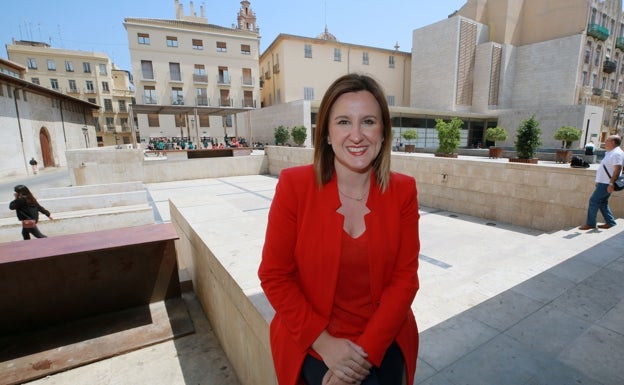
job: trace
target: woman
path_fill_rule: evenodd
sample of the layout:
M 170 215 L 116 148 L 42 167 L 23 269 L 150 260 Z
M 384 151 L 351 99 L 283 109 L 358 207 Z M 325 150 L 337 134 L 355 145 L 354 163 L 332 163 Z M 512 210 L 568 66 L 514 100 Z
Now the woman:
M 369 76 L 350 74 L 337 79 L 328 89 L 319 108 L 315 139 L 314 164 L 286 169 L 281 173 L 270 211 L 259 275 L 263 289 L 276 312 L 271 325 L 271 347 L 279 385 L 355 384 L 413 384 L 418 346 L 418 332 L 411 306 L 418 288 L 419 218 L 416 185 L 412 177 L 390 172 L 392 129 L 386 98 L 379 85 Z
M 22 235 L 24 240 L 30 240 L 30 233 L 37 238 L 46 238 L 46 236 L 40 232 L 37 226 L 40 212 L 47 216 L 50 220 L 54 221 L 49 211 L 40 205 L 39 204 L 34 196 L 26 186 L 22 185 L 18 185 L 14 187 L 14 195 L 15 199 L 10 203 L 9 208 L 16 211 L 17 218 L 22 222 Z

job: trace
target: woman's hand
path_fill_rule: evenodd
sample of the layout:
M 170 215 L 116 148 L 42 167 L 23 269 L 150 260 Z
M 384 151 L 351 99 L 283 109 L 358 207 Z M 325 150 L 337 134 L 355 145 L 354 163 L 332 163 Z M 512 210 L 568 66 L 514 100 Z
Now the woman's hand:
M 361 384 L 361 381 L 350 382 L 346 382 L 341 380 L 330 370 L 328 370 L 323 378 L 322 383 L 322 385 L 351 385 L 355 384 L 357 385 Z
M 341 338 L 335 338 L 324 330 L 313 344 L 312 347 L 321 357 L 331 373 L 326 374 L 327 384 L 341 384 L 335 381 L 339 380 L 348 384 L 357 384 L 366 378 L 372 365 L 366 360 L 367 356 L 366 352 L 359 346 L 347 339 Z M 323 384 L 326 383 L 324 378 Z

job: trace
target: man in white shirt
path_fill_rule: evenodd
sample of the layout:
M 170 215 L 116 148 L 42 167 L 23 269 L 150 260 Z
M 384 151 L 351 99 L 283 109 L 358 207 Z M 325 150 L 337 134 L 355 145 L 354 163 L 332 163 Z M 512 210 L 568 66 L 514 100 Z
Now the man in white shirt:
M 616 225 L 615 219 L 608 205 L 608 200 L 611 194 L 614 190 L 614 183 L 620 175 L 624 158 L 624 151 L 620 148 L 621 142 L 621 138 L 617 135 L 610 135 L 605 142 L 606 154 L 596 172 L 595 185 L 595 189 L 589 200 L 589 205 L 585 224 L 579 227 L 579 230 L 587 230 L 596 228 L 607 229 Z M 596 220 L 598 209 L 604 218 L 606 223 L 601 225 L 596 226 Z

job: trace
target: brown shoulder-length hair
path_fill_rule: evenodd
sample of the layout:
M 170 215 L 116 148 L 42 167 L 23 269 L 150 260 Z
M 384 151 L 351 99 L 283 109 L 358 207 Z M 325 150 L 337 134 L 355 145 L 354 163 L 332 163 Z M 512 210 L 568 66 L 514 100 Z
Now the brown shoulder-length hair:
M 37 200 L 36 199 L 29 189 L 24 185 L 19 184 L 14 187 L 14 191 L 24 198 L 29 206 L 37 206 L 38 204 Z
M 378 102 L 381 113 L 383 143 L 379 153 L 372 163 L 375 173 L 378 186 L 382 192 L 386 190 L 390 177 L 390 166 L 392 139 L 392 133 L 390 115 L 385 95 L 379 83 L 370 76 L 352 73 L 342 76 L 333 82 L 327 90 L 321 102 L 317 116 L 314 141 L 314 168 L 318 185 L 322 186 L 329 182 L 333 176 L 334 171 L 334 151 L 328 142 L 329 128 L 329 115 L 334 104 L 341 95 L 352 92 L 367 91 L 371 93 Z

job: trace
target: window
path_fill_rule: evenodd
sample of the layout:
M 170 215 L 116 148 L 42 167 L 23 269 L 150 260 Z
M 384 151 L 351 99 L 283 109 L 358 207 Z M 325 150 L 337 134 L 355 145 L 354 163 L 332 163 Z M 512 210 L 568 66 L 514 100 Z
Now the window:
M 127 112 L 126 101 L 124 100 L 118 100 L 119 113 L 120 112 Z
M 184 100 L 183 89 L 180 87 L 172 87 L 172 95 L 171 93 L 172 99 L 172 105 L 184 105 Z
M 175 81 L 181 81 L 181 77 L 180 64 L 178 63 L 174 63 L 170 62 L 169 65 L 170 80 Z
M 226 42 L 217 42 L 216 44 L 217 52 L 227 52 Z
M 87 80 L 86 83 L 86 92 L 89 93 L 95 93 L 93 81 Z
M 157 104 L 157 96 L 156 91 L 154 86 L 144 86 L 144 104 Z
M 69 92 L 73 93 L 77 93 L 78 92 L 77 88 L 76 81 L 72 79 L 70 79 L 69 81 L 68 79 L 69 88 Z
M 304 100 L 314 100 L 314 89 L 311 87 L 304 87 Z
M 246 55 L 251 55 L 251 51 L 250 46 L 251 45 L 241 44 L 241 54 Z
M 1 83 L 0 86 L 0 96 L 4 96 L 4 87 Z
M 99 65 L 98 63 L 99 70 L 99 74 L 102 75 L 107 75 L 107 65 L 104 63 L 100 63 Z
M 196 82 L 201 82 L 206 83 L 208 82 L 208 78 L 206 74 L 205 67 L 204 65 L 200 64 L 195 64 L 194 67 L 193 80 Z
M 304 57 L 307 58 L 312 58 L 312 45 L 310 44 L 305 44 L 304 47 Z
M 73 63 L 72 61 L 65 61 L 65 68 L 67 72 L 74 72 L 74 68 Z
M 32 78 L 31 81 L 34 84 L 40 85 L 40 79 L 38 78 Z
M 341 61 L 341 52 L 340 48 L 334 48 L 334 61 L 339 62 Z
M 129 122 L 128 118 L 126 118 L 120 117 L 119 120 L 121 126 L 123 130 L 125 130 L 129 129 Z
M 105 118 L 106 122 L 106 127 L 110 130 L 114 130 L 115 127 L 114 122 L 114 117 L 107 117 Z
M 389 67 L 390 68 L 395 68 L 395 57 L 392 55 L 390 55 L 389 58 L 389 63 L 388 61 Z
M 138 38 L 138 44 L 150 45 L 150 39 L 149 34 L 143 33 L 139 33 L 137 34 Z
M 110 99 L 104 99 L 104 110 L 107 112 L 113 112 L 112 100 Z
M 177 37 L 171 36 L 167 36 L 166 39 L 166 43 L 168 47 L 178 47 L 178 42 Z
M 219 90 L 220 95 L 219 106 L 229 106 L 231 105 L 230 94 L 228 89 L 223 89 Z
M 252 71 L 251 68 L 243 68 L 242 71 L 242 76 L 243 74 L 242 80 L 242 84 L 245 85 L 249 86 L 253 85 Z
M 27 65 L 28 69 L 37 69 L 37 62 L 35 58 L 28 58 L 27 61 Z
M 369 56 L 368 52 L 363 52 L 362 57 L 362 64 L 365 65 L 369 65 Z
M 254 107 L 253 94 L 253 92 L 251 91 L 244 91 L 243 96 L 244 107 Z
M 83 62 L 83 72 L 86 73 L 91 73 L 91 67 L 89 62 Z
M 89 103 L 96 104 L 96 99 L 94 98 L 89 98 L 87 99 Z
M 197 102 L 196 100 L 197 105 L 202 106 L 207 106 L 208 104 L 207 89 L 205 88 L 197 88 L 196 90 L 196 94 Z
M 157 114 L 148 114 L 148 126 L 151 127 L 159 127 L 159 115 Z
M 58 79 L 53 79 L 55 78 L 51 79 L 50 80 L 51 84 L 51 88 L 54 90 L 58 91 L 59 89 Z
M 228 67 L 219 67 L 218 70 L 218 83 L 221 84 L 230 84 L 230 80 Z
M 56 71 L 56 64 L 54 60 L 52 59 L 48 59 L 47 62 L 47 66 L 48 70 L 52 71 Z
M 589 64 L 590 60 L 591 53 L 590 48 L 587 48 L 585 52 L 585 55 L 584 60 L 585 64 Z
M 199 39 L 192 39 L 192 48 L 196 50 L 203 50 L 203 41 Z
M 154 78 L 152 63 L 153 62 L 149 61 L 142 60 L 141 63 L 142 79 L 153 80 Z
M 395 96 L 393 95 L 387 95 L 387 102 L 389 106 L 394 106 L 395 104 Z
M 109 93 L 110 92 L 109 85 L 107 81 L 102 81 L 102 92 L 107 93 Z
M 202 127 L 210 127 L 210 116 L 208 115 L 199 115 L 199 126 Z

